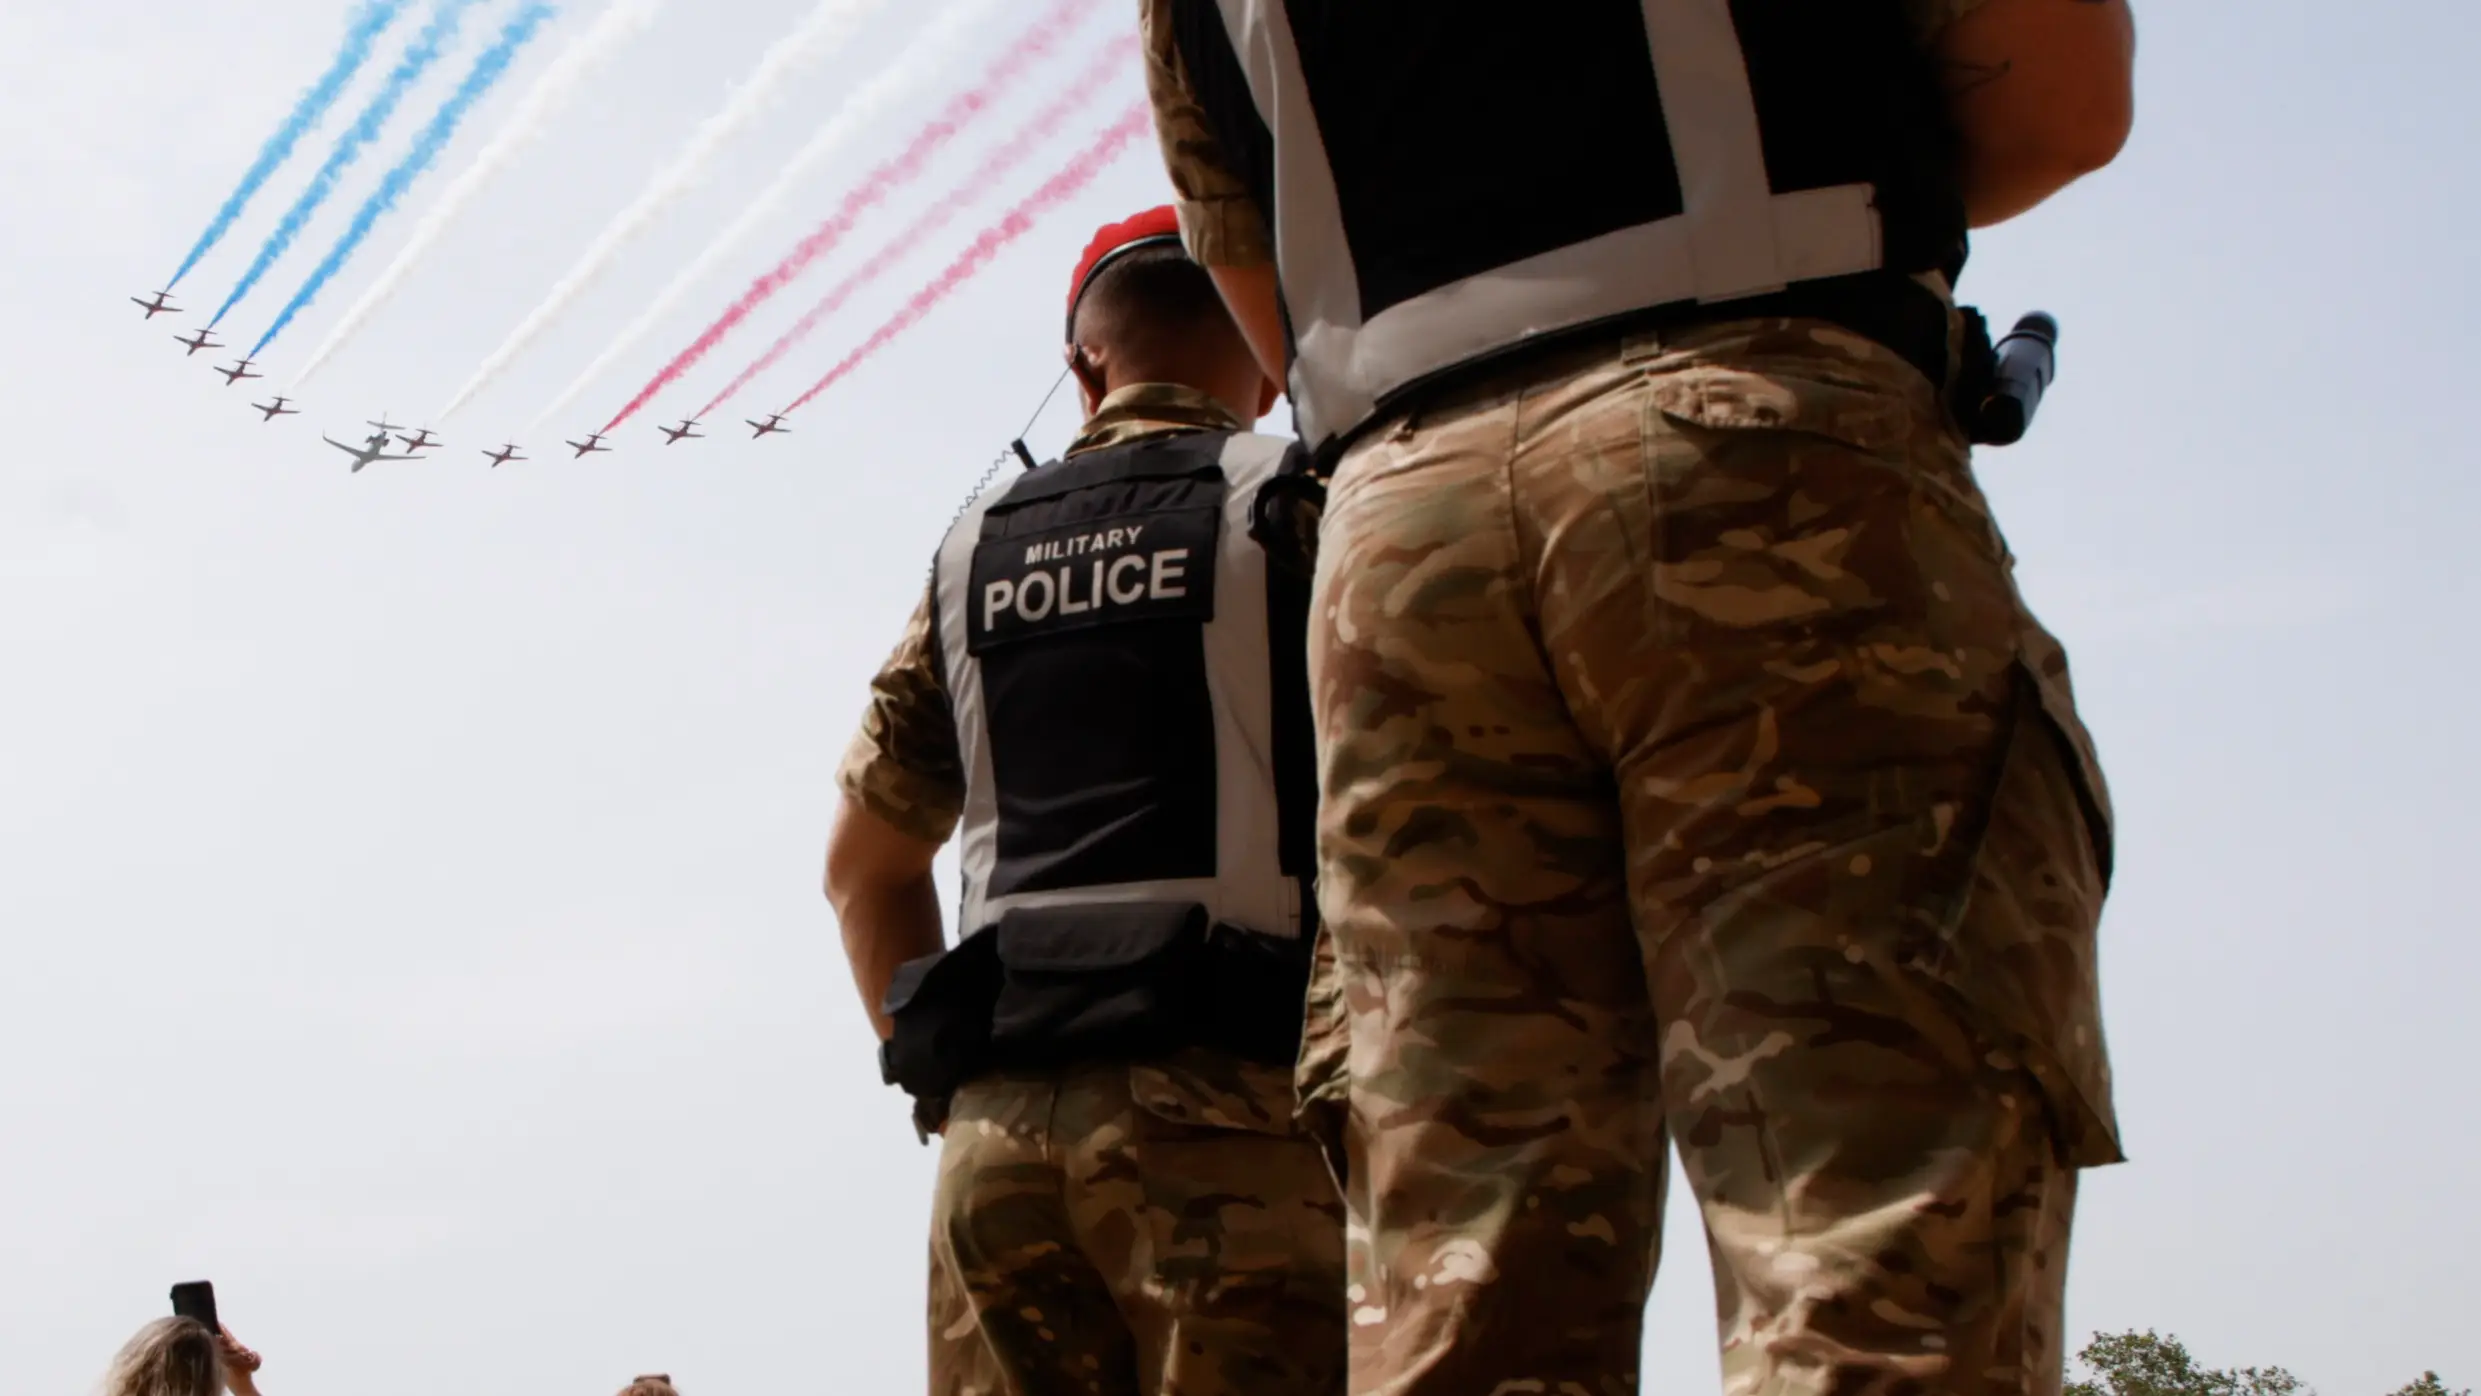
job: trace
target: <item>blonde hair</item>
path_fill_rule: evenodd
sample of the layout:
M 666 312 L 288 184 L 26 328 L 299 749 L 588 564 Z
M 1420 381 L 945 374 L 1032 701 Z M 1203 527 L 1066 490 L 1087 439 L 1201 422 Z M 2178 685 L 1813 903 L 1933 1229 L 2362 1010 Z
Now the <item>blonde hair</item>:
M 223 1396 L 226 1372 L 214 1334 L 198 1321 L 187 1317 L 169 1317 L 153 1321 L 138 1331 L 114 1358 L 102 1388 L 103 1396 Z

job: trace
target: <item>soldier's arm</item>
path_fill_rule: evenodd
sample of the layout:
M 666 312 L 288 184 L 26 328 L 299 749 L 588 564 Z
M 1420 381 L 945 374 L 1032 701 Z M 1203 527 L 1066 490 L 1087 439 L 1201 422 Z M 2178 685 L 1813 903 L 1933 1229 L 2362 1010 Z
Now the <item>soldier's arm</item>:
M 1273 262 L 1271 233 L 1265 216 L 1219 146 L 1196 94 L 1173 33 L 1172 0 L 1144 0 L 1141 10 L 1148 92 L 1168 177 L 1173 186 L 1185 244 L 1192 258 L 1208 269 L 1262 368 L 1278 386 L 1286 381 L 1288 363 Z
M 931 868 L 940 844 L 914 838 L 877 815 L 849 793 L 844 798 L 829 842 L 825 882 L 827 895 L 839 920 L 843 943 L 856 986 L 876 1033 L 885 1041 L 893 1028 L 881 1007 L 897 969 L 910 960 L 939 952 L 944 946 L 943 919 Z
M 2114 159 L 2126 141 L 2132 123 L 2134 26 L 2127 0 L 1980 0 L 1940 31 L 1933 48 L 1949 80 L 1949 106 L 1963 140 L 1963 185 L 1969 220 L 1977 228 L 2013 218 Z
M 872 682 L 869 706 L 837 776 L 843 796 L 826 855 L 825 892 L 837 916 L 854 979 L 871 1022 L 883 1040 L 892 1030 L 880 1007 L 895 972 L 903 963 L 943 948 L 942 915 L 930 866 L 958 823 L 964 794 L 964 776 L 953 715 L 936 658 L 934 598 L 927 589 L 896 649 Z
M 1275 268 L 1270 264 L 1241 267 L 1211 265 L 1206 268 L 1259 364 L 1272 382 L 1280 387 L 1288 382 L 1289 361 Z

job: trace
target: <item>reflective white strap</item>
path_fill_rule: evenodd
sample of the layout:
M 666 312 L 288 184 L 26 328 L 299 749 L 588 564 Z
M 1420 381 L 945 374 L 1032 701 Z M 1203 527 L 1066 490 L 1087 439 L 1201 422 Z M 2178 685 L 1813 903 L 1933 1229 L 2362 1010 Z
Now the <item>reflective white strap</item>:
M 1344 228 L 1336 187 L 1282 0 L 1219 0 L 1227 31 L 1261 117 L 1273 135 L 1275 207 L 1266 211 L 1273 225 L 1278 273 L 1297 344 L 1288 392 L 1304 423 L 1358 421 L 1375 403 L 1350 384 L 1351 338 L 1362 324 L 1360 288 Z
M 1696 296 L 1709 300 L 1781 289 L 1786 283 L 1777 253 L 1772 198 L 1756 107 L 1738 34 L 1727 0 L 1642 0 L 1645 30 L 1673 156 L 1680 177 Z
M 1384 397 L 1431 374 L 1533 337 L 1660 305 L 1761 294 L 1798 282 L 1873 270 L 1883 263 L 1881 226 L 1870 186 L 1857 184 L 1778 195 L 1770 189 L 1756 104 L 1728 0 L 1641 0 L 1645 28 L 1686 211 L 1678 217 L 1625 229 L 1455 282 L 1388 308 L 1366 323 L 1337 193 L 1282 0 L 1219 0 L 1220 11 L 1259 112 L 1274 136 L 1276 262 L 1297 341 L 1290 391 L 1308 441 L 1316 445 L 1364 421 Z

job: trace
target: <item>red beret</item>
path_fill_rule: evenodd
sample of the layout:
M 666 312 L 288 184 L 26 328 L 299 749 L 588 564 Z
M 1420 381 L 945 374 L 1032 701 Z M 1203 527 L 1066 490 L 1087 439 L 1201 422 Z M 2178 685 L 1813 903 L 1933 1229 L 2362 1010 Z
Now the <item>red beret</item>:
M 1092 278 L 1114 259 L 1138 248 L 1181 241 L 1176 210 L 1165 204 L 1101 228 L 1087 245 L 1077 265 L 1067 305 L 1067 338 L 1074 341 L 1074 319 L 1078 305 Z

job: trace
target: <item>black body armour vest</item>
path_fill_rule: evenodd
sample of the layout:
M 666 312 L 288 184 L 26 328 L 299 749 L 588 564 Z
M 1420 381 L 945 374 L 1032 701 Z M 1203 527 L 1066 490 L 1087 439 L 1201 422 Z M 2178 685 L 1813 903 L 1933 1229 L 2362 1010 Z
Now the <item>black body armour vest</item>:
M 1312 910 L 1315 781 L 1306 672 L 1307 582 L 1273 567 L 1248 531 L 1251 506 L 1291 443 L 1247 434 L 1192 433 L 1088 452 L 1022 475 L 979 498 L 948 533 L 935 566 L 935 638 L 968 783 L 959 834 L 964 941 L 952 952 L 904 968 L 888 999 L 897 1024 L 888 1073 L 922 1097 L 982 1068 L 1144 1054 L 1195 1044 L 1285 1063 L 1297 1051 Z
M 1514 9 L 1496 0 L 1175 0 L 1175 39 L 1221 148 L 1270 218 L 1295 363 L 1289 386 L 1306 443 L 1323 453 L 1418 388 L 1473 363 L 1652 313 L 1751 299 L 1748 314 L 1804 314 L 1902 293 L 1913 273 L 1961 271 L 1966 225 L 1940 87 L 1896 0 L 1569 0 Z

